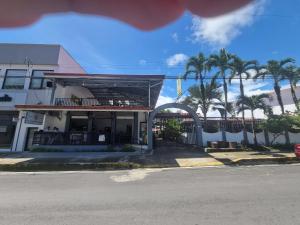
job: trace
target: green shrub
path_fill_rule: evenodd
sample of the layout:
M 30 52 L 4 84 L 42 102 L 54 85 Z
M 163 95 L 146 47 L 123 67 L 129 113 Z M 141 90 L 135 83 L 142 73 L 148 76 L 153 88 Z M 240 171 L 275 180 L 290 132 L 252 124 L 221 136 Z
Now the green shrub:
M 116 150 L 113 145 L 108 145 L 106 149 L 107 150 L 103 152 L 116 152 Z
M 135 150 L 132 145 L 127 144 L 123 146 L 121 150 L 121 152 L 134 152 Z

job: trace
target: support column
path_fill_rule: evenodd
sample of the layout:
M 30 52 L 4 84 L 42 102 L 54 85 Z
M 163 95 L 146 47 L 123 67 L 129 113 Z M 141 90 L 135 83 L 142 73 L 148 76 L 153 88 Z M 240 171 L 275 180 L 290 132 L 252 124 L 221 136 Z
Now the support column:
M 268 131 L 267 130 L 263 130 L 265 139 L 265 145 L 268 146 L 270 145 L 269 136 Z
M 116 112 L 112 112 L 112 117 L 111 132 L 111 143 L 114 145 L 116 142 L 116 118 L 117 120 L 116 116 Z
M 151 105 L 151 85 L 149 80 L 148 87 L 148 106 L 150 109 Z
M 92 134 L 93 123 L 94 117 L 94 112 L 88 112 L 88 120 L 87 133 L 88 131 L 87 138 L 87 142 L 88 144 L 92 144 L 93 140 L 93 135 L 95 134 Z
M 55 99 L 54 99 L 57 86 L 55 82 L 56 81 L 53 81 L 51 94 L 50 105 L 54 105 L 55 103 Z
M 70 128 L 71 117 L 70 112 L 67 112 L 66 118 L 65 129 L 64 131 L 67 132 L 69 132 Z
M 134 115 L 133 126 L 133 144 L 139 144 L 139 138 L 138 125 L 139 127 L 138 120 L 138 112 L 134 112 L 133 115 L 134 113 L 133 117 Z
M 88 132 L 92 132 L 93 123 L 94 113 L 92 112 L 88 112 L 88 125 L 87 130 Z

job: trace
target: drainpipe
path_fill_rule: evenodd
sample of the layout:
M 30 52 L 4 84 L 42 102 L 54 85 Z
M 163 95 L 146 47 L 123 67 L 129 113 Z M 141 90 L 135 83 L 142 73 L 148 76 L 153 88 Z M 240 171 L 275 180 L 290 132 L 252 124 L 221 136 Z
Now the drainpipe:
M 151 103 L 151 87 L 150 82 L 149 80 L 148 87 L 148 105 L 150 109 Z

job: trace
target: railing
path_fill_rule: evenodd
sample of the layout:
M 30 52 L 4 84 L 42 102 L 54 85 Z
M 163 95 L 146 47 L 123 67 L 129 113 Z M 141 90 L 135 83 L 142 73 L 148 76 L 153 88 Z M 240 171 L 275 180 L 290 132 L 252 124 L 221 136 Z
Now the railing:
M 32 144 L 36 146 L 39 145 L 105 145 L 112 144 L 113 139 L 111 133 L 87 132 L 46 132 L 40 131 L 34 133 Z M 131 136 L 123 134 L 117 134 L 115 137 L 115 144 L 131 144 Z
M 90 98 L 56 98 L 55 101 L 55 105 L 60 106 L 144 106 L 146 101 L 142 100 L 134 100 L 122 98 L 113 99 L 113 98 L 102 99 Z

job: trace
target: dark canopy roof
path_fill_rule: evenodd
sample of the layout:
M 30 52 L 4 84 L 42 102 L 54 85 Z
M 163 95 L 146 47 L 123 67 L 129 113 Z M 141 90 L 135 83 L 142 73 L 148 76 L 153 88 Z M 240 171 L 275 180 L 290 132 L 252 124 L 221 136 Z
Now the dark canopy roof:
M 66 86 L 81 86 L 86 88 L 90 90 L 94 97 L 99 99 L 108 97 L 125 97 L 133 100 L 137 100 L 144 101 L 146 106 L 148 106 L 148 101 L 149 91 L 150 89 L 150 107 L 153 108 L 155 107 L 164 79 L 164 75 L 129 75 L 91 74 L 81 74 L 59 73 L 46 73 L 45 77 L 53 79 L 59 84 Z

